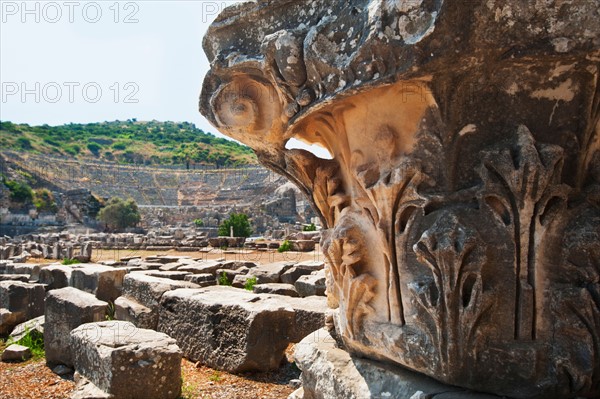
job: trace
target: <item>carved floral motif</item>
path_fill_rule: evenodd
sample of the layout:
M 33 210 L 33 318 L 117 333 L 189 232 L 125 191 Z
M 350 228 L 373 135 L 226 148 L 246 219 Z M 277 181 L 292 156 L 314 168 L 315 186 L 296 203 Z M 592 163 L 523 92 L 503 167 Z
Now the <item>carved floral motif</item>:
M 263 0 L 236 5 L 225 10 L 209 30 L 204 45 L 212 67 L 205 80 L 200 103 L 201 112 L 224 133 L 253 147 L 262 163 L 293 181 L 313 204 L 325 229 L 321 245 L 327 260 L 329 305 L 338 309 L 337 332 L 349 350 L 360 355 L 397 363 L 451 384 L 517 398 L 549 398 L 594 397 L 600 394 L 600 155 L 599 60 L 600 26 L 595 3 L 570 0 L 549 4 L 503 0 L 482 2 L 351 0 L 338 2 L 287 0 Z M 286 150 L 286 142 L 292 138 L 323 146 L 333 158 L 324 160 L 304 150 Z

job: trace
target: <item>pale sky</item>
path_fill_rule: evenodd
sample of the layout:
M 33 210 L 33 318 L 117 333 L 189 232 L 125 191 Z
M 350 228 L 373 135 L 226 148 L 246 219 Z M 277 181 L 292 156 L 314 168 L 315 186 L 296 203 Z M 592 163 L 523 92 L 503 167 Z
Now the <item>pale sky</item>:
M 223 9 L 237 1 L 181 0 L 154 0 L 120 1 L 115 0 L 75 1 L 0 0 L 0 120 L 33 125 L 97 122 L 128 119 L 191 122 L 204 131 L 219 135 L 217 131 L 198 111 L 198 100 L 203 78 L 210 67 L 202 49 L 202 39 L 209 25 Z M 292 138 L 286 148 L 304 148 L 321 157 L 330 158 L 329 154 L 320 147 L 307 145 Z
M 0 119 L 20 123 L 57 125 L 70 122 L 79 123 L 129 119 L 187 121 L 195 123 L 200 129 L 216 133 L 215 129 L 199 114 L 197 105 L 203 77 L 210 67 L 201 47 L 203 35 L 220 10 L 236 1 L 173 0 L 121 1 L 14 1 L 0 0 L 1 12 L 0 41 Z

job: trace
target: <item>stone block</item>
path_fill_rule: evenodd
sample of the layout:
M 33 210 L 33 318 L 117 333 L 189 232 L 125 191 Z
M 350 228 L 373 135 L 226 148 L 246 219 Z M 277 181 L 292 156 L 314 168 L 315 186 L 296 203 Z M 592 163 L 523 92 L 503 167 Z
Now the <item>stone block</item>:
M 319 271 L 309 275 L 305 275 L 298 278 L 294 285 L 296 289 L 300 296 L 305 297 L 315 295 L 324 296 L 326 288 L 326 280 L 324 271 Z
M 31 357 L 31 351 L 28 347 L 16 344 L 10 344 L 3 352 L 1 358 L 2 362 L 13 361 L 25 361 Z
M 269 283 L 277 283 L 282 282 L 280 278 L 282 274 L 294 266 L 295 262 L 283 261 L 268 264 L 260 265 L 250 270 L 247 274 L 257 277 L 258 284 Z
M 43 265 L 32 264 L 20 263 L 15 263 L 11 264 L 7 264 L 5 274 L 24 274 L 30 276 L 30 280 L 37 281 L 39 278 L 40 271 L 43 269 Z
M 196 265 L 182 266 L 179 271 L 185 271 L 190 272 L 196 274 L 204 274 L 209 273 L 215 276 L 218 269 L 223 268 L 223 263 L 225 262 L 219 261 L 215 261 L 209 260 L 211 261 L 206 261 L 200 262 Z
M 121 296 L 115 300 L 114 304 L 115 306 L 115 315 L 117 320 L 129 321 L 139 328 L 156 329 L 156 319 L 153 315 L 152 310 L 136 301 L 127 297 Z
M 22 314 L 23 318 L 21 322 L 44 314 L 44 303 L 45 293 L 44 286 L 40 284 L 34 284 L 15 281 L 4 281 L 0 283 L 0 308 L 4 308 L 10 311 Z
M 45 316 L 40 316 L 19 324 L 13 329 L 8 339 L 15 342 L 19 340 L 25 336 L 29 331 L 35 331 L 43 335 L 44 329 L 45 320 Z
M 40 272 L 38 283 L 46 285 L 46 290 L 50 290 L 62 288 L 70 286 L 71 276 L 74 269 L 73 267 L 64 265 L 50 265 L 43 268 Z
M 217 284 L 215 276 L 209 273 L 204 273 L 202 274 L 193 274 L 185 276 L 184 281 L 187 281 L 196 284 L 201 287 L 212 286 L 210 285 L 215 285 Z
M 315 241 L 311 239 L 312 240 L 291 240 L 289 241 L 291 248 L 292 251 L 303 252 L 309 252 L 314 250 L 315 248 Z
M 325 399 L 334 398 L 357 399 L 377 399 L 381 398 L 400 399 L 423 399 L 427 398 L 462 399 L 500 399 L 500 397 L 481 393 L 470 392 L 464 389 L 443 384 L 430 378 L 403 368 L 386 365 L 379 362 L 352 356 L 347 352 L 337 347 L 335 341 L 325 329 L 321 329 L 309 335 L 296 345 L 294 356 L 295 362 L 302 371 L 302 379 L 304 395 L 302 399 Z
M 0 275 L 0 281 L 12 281 L 29 282 L 29 277 L 31 277 L 27 274 L 7 274 L 3 275 Z
M 121 268 L 117 268 L 101 265 L 89 264 L 73 270 L 71 277 L 71 285 L 75 288 L 94 294 L 99 299 L 105 301 L 113 301 L 122 294 L 123 280 L 128 270 Z
M 314 266 L 306 264 L 298 264 L 294 266 L 282 274 L 280 278 L 282 283 L 293 284 L 302 276 L 309 275 L 315 271 L 323 269 L 322 262 L 320 268 L 318 266 Z
M 295 288 L 293 284 L 273 283 L 268 283 L 264 284 L 258 284 L 254 285 L 253 290 L 254 293 L 270 294 L 274 294 L 287 296 L 294 297 L 299 297 L 298 293 Z
M 148 317 L 146 325 L 156 329 L 158 321 L 158 311 L 160 299 L 165 292 L 181 288 L 199 288 L 199 286 L 190 282 L 173 280 L 169 279 L 154 277 L 141 272 L 134 272 L 125 276 L 123 286 L 123 296 L 129 299 L 133 299 L 138 303 L 150 309 L 151 313 Z
M 101 321 L 105 319 L 108 304 L 91 294 L 72 287 L 53 290 L 48 292 L 46 300 L 44 335 L 46 358 L 47 363 L 51 365 L 62 364 L 73 366 L 73 355 L 70 348 L 69 333 L 75 328 L 85 323 Z
M 116 398 L 175 399 L 179 397 L 181 386 L 181 352 L 174 339 L 166 335 L 152 330 L 137 328 L 131 323 L 123 321 L 106 321 L 95 323 L 88 323 L 73 330 L 70 335 L 72 351 L 77 354 L 74 359 L 75 370 L 101 390 Z
M 183 281 L 187 275 L 193 274 L 186 271 L 174 271 L 176 270 L 171 271 L 155 270 L 150 271 L 141 271 L 140 273 L 159 278 L 171 279 L 172 280 Z
M 203 363 L 213 368 L 234 372 L 274 370 L 278 368 L 283 358 L 285 350 L 290 342 L 288 338 L 294 325 L 294 310 L 289 306 L 267 295 L 261 295 L 230 287 L 216 286 L 199 289 L 181 289 L 165 293 L 161 301 L 158 330 L 176 339 L 186 358 Z

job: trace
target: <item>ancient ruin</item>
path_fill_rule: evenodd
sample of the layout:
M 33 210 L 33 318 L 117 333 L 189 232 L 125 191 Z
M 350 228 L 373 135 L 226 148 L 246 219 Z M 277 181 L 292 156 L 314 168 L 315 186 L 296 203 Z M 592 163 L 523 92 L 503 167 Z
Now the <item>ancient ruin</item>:
M 222 132 L 252 147 L 266 166 L 292 180 L 311 200 L 327 230 L 322 242 L 328 261 L 328 301 L 338 311 L 335 329 L 349 352 L 421 372 L 445 383 L 515 398 L 591 398 L 600 396 L 600 90 L 598 86 L 600 54 L 600 15 L 597 1 L 566 0 L 559 2 L 534 1 L 350 0 L 343 1 L 261 0 L 235 5 L 223 11 L 205 37 L 204 48 L 213 66 L 204 83 L 199 110 Z M 293 138 L 325 147 L 334 159 L 321 159 L 305 150 L 286 150 L 286 143 Z

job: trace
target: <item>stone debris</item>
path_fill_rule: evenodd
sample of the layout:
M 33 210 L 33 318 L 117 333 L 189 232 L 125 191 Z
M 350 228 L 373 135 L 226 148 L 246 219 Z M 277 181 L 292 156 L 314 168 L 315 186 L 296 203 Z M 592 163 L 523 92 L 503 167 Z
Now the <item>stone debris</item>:
M 15 344 L 11 344 L 2 352 L 1 360 L 5 362 L 10 361 L 24 361 L 30 358 L 32 354 L 30 348 L 21 345 Z
M 327 309 L 325 298 L 314 297 L 308 300 L 279 295 L 259 294 L 226 286 L 215 286 L 199 289 L 182 289 L 166 292 L 161 301 L 158 330 L 176 338 L 186 358 L 203 363 L 211 367 L 233 372 L 274 370 L 280 365 L 285 348 L 292 342 L 297 342 L 311 332 L 324 326 Z M 210 339 L 198 339 L 194 337 L 210 337 Z
M 0 335 L 8 335 L 16 325 L 44 314 L 44 307 L 45 293 L 44 286 L 40 284 L 34 284 L 15 281 L 2 281 L 0 284 Z
M 275 283 L 266 283 L 264 284 L 258 284 L 254 285 L 253 290 L 254 293 L 258 293 L 283 295 L 293 297 L 298 297 L 299 295 L 295 288 L 293 284 Z
M 315 295 L 324 296 L 326 288 L 326 279 L 325 274 L 323 270 L 319 271 L 313 272 L 309 275 L 304 275 L 299 277 L 296 281 L 294 285 L 296 289 L 300 296 L 305 297 Z
M 128 271 L 124 268 L 116 268 L 103 265 L 85 264 L 85 266 L 73 269 L 71 276 L 71 286 L 80 290 L 94 294 L 98 299 L 111 302 L 121 295 L 124 277 Z
M 16 326 L 12 331 L 9 337 L 9 341 L 13 341 L 14 342 L 18 341 L 22 338 L 29 332 L 36 332 L 42 335 L 44 332 L 45 316 L 43 315 L 24 322 Z
M 77 373 L 102 391 L 112 395 L 115 399 L 126 398 L 175 399 L 179 396 L 181 389 L 181 364 L 182 354 L 174 339 L 164 334 L 151 330 L 138 328 L 131 323 L 122 321 L 105 321 L 101 322 L 84 324 L 70 332 L 71 350 L 79 355 L 74 358 L 74 367 Z
M 74 358 L 69 339 L 69 333 L 75 328 L 85 323 L 97 322 L 105 319 L 107 312 L 108 303 L 100 300 L 91 294 L 72 287 L 68 287 L 60 289 L 53 290 L 48 293 L 46 301 L 44 332 L 44 343 L 47 363 L 51 365 L 63 364 L 72 367 Z
M 179 288 L 198 288 L 199 286 L 190 282 L 173 280 L 151 276 L 140 272 L 133 272 L 125 276 L 123 284 L 123 296 L 129 300 L 129 302 L 119 301 L 119 304 L 124 306 L 119 311 L 120 314 L 128 320 L 134 323 L 141 322 L 140 327 L 155 329 L 158 323 L 158 309 L 161 298 L 164 293 Z M 150 309 L 150 313 L 146 313 L 145 309 Z M 141 309 L 138 305 L 145 307 Z
M 281 283 L 281 275 L 294 266 L 295 262 L 287 261 L 282 261 L 280 262 L 271 263 L 267 264 L 259 265 L 249 271 L 248 275 L 256 277 L 259 284 L 270 283 Z

